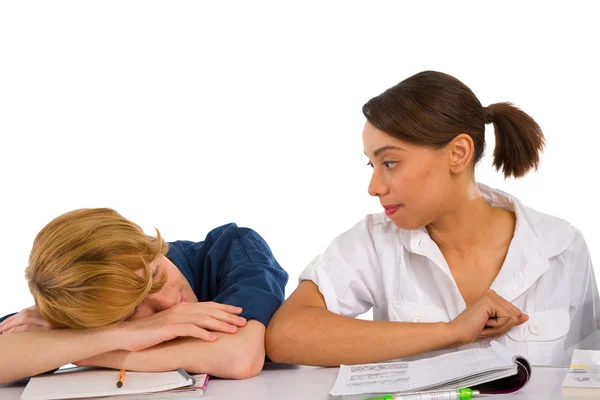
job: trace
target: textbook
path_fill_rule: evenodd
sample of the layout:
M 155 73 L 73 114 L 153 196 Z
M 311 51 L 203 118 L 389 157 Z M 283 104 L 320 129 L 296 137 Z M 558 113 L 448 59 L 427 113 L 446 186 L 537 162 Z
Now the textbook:
M 46 400 L 92 398 L 103 398 L 115 396 L 122 399 L 132 398 L 141 399 L 178 398 L 181 393 L 185 393 L 190 397 L 203 397 L 208 381 L 208 376 L 204 374 L 192 376 L 188 375 L 183 369 L 165 372 L 139 372 L 127 371 L 124 376 L 122 387 L 118 388 L 116 384 L 119 377 L 119 370 L 94 368 L 71 368 L 58 371 L 52 374 L 48 374 L 32 377 L 25 388 L 21 396 L 21 400 Z
M 563 398 L 576 397 L 589 397 L 600 398 L 600 351 L 574 349 L 569 370 L 562 384 L 562 392 Z
M 363 399 L 367 397 L 389 394 L 414 393 L 432 391 L 446 391 L 467 388 L 477 390 L 483 395 L 514 393 L 524 387 L 531 377 L 531 368 L 529 363 L 524 357 L 514 354 L 505 347 L 496 341 L 492 341 L 489 348 L 476 348 L 449 353 L 434 357 L 407 362 L 385 362 L 372 364 L 350 365 L 342 365 L 334 385 L 329 395 L 329 399 L 345 399 L 352 398 Z

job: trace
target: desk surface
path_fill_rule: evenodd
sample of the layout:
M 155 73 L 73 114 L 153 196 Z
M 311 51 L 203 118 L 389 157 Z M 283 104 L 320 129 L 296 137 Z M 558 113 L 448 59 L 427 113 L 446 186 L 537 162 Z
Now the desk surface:
M 238 381 L 211 379 L 204 399 L 225 399 L 264 400 L 274 399 L 297 400 L 326 400 L 337 376 L 338 368 L 321 368 L 274 364 L 266 366 L 259 376 L 247 380 Z M 515 400 L 535 399 L 544 400 L 555 400 L 562 399 L 561 392 L 561 385 L 568 370 L 567 368 L 540 367 L 533 367 L 531 380 L 521 392 L 510 396 L 494 396 L 495 399 L 508 398 Z M 0 386 L 0 400 L 18 400 L 25 384 L 24 382 L 8 385 Z

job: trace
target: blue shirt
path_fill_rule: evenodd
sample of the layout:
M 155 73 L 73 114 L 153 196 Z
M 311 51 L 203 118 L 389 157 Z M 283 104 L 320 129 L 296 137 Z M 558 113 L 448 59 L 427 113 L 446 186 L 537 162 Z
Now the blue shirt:
M 187 279 L 200 302 L 211 301 L 241 307 L 244 311 L 239 315 L 249 320 L 256 320 L 267 326 L 272 316 L 284 300 L 284 290 L 289 277 L 275 259 L 268 245 L 259 234 L 249 228 L 239 228 L 236 224 L 232 223 L 214 229 L 209 232 L 205 240 L 201 242 L 179 241 L 169 243 L 168 257 L 178 268 Z
M 256 320 L 267 326 L 272 316 L 284 300 L 284 290 L 289 277 L 275 259 L 268 245 L 259 234 L 248 228 L 239 228 L 234 222 L 212 229 L 203 242 L 177 241 L 169 243 L 168 257 L 178 268 L 187 279 L 199 301 L 210 301 L 242 307 L 244 312 L 239 315 L 249 320 Z M 12 314 L 0 318 L 0 322 Z

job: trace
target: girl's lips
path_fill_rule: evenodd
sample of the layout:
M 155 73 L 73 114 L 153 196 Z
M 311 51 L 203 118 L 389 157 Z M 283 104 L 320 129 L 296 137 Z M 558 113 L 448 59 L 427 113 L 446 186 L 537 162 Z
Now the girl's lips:
M 390 216 L 394 214 L 400 206 L 383 206 L 385 213 L 388 216 Z

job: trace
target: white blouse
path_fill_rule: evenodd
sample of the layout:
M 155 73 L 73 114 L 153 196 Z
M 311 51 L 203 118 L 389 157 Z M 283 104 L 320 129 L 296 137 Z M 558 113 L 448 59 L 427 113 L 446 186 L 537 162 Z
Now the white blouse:
M 530 319 L 496 340 L 525 357 L 534 365 L 568 365 L 574 348 L 600 348 L 600 301 L 589 252 L 581 233 L 566 221 L 527 208 L 514 197 L 480 184 L 480 191 L 490 205 L 514 211 L 516 216 L 515 232 L 503 265 L 491 286 L 498 294 L 529 315 Z M 301 274 L 300 280 L 311 280 L 318 286 L 329 311 L 341 315 L 355 317 L 373 308 L 374 320 L 410 322 L 450 322 L 464 310 L 466 306 L 442 253 L 425 228 L 414 230 L 401 230 L 382 213 L 370 215 L 334 240 L 322 255 L 313 260 Z M 466 348 L 489 346 L 489 339 L 454 349 L 432 352 L 419 357 L 425 357 Z

